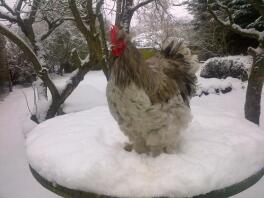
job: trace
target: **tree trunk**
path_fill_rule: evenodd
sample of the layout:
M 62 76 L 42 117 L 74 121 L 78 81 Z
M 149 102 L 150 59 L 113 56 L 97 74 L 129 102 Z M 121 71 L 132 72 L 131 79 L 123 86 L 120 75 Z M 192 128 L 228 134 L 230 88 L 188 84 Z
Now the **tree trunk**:
M 246 92 L 245 113 L 245 118 L 254 123 L 258 125 L 259 125 L 259 121 L 261 109 L 261 96 L 264 79 L 264 50 L 262 49 L 257 49 L 249 48 L 248 53 L 253 56 L 253 63 L 251 71 L 248 82 L 247 93 Z

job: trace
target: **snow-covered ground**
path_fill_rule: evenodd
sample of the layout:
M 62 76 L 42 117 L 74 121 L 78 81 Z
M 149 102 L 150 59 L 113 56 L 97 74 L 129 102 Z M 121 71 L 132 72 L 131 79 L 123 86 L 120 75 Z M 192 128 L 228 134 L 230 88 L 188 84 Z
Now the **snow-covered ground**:
M 32 98 L 33 94 L 31 88 L 21 89 L 23 88 L 16 88 L 13 93 L 6 97 L 4 101 L 0 101 L 0 169 L 0 198 L 54 198 L 58 196 L 46 190 L 39 185 L 30 174 L 25 154 L 25 141 L 22 133 L 23 129 L 27 131 L 30 126 L 28 119 L 29 114 L 26 105 L 22 90 L 26 93 L 30 104 L 32 104 Z M 66 102 L 64 108 L 67 112 L 78 111 L 91 108 L 93 106 L 101 106 L 106 105 L 105 94 L 105 87 L 106 83 L 102 73 L 96 72 L 91 72 L 74 92 Z M 245 96 L 245 89 L 241 89 L 242 84 L 230 81 L 234 83 L 232 92 L 224 95 L 212 95 L 193 98 L 192 103 L 193 107 L 205 108 L 214 110 L 216 105 L 228 116 L 229 112 L 235 112 L 243 115 L 243 107 Z M 234 196 L 236 198 L 262 198 L 264 194 L 264 178 L 260 182 L 246 191 Z M 261 118 L 261 129 L 264 129 L 264 116 L 262 113 Z M 264 112 L 264 103 L 262 99 L 262 112 Z M 62 80 L 57 80 L 58 87 Z M 216 86 L 214 81 L 213 87 Z M 78 102 L 80 98 L 81 103 Z
M 23 91 L 27 94 L 29 99 L 31 98 L 30 95 L 32 96 L 32 92 L 31 88 L 22 89 L 20 88 L 15 88 L 13 92 L 2 101 L 0 99 L 0 198 L 54 198 L 59 197 L 44 188 L 39 184 L 36 181 L 32 176 L 29 170 L 25 150 L 25 141 L 22 130 L 23 130 L 23 124 L 29 115 L 24 97 L 22 91 Z

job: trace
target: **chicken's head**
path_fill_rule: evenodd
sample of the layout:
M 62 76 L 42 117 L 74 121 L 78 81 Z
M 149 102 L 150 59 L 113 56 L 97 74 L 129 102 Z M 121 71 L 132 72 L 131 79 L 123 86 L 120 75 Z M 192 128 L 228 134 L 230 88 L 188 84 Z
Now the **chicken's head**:
M 116 57 L 120 57 L 124 52 L 127 46 L 127 42 L 126 42 L 124 34 L 125 34 L 123 30 L 121 30 L 116 26 L 112 26 L 110 34 L 111 43 L 112 47 L 112 55 Z

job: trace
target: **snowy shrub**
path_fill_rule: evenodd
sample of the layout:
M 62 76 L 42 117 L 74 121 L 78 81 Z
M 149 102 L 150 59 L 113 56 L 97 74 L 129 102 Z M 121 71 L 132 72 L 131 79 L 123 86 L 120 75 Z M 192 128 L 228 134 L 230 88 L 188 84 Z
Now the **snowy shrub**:
M 206 78 L 216 78 L 221 79 L 229 77 L 237 78 L 242 80 L 243 81 L 247 80 L 248 78 L 248 73 L 252 63 L 252 58 L 249 56 L 229 56 L 227 57 L 223 57 L 219 58 L 219 57 L 208 59 L 204 64 L 201 70 L 200 76 Z
M 68 22 L 66 22 L 56 29 L 51 36 L 47 38 L 43 44 L 46 56 L 46 61 L 48 66 L 55 66 L 55 72 L 59 74 L 66 73 L 70 73 L 76 69 L 73 62 L 71 55 L 73 49 L 78 49 L 78 53 L 83 60 L 87 56 L 88 52 L 88 49 L 85 40 L 72 23 Z
M 8 42 L 7 45 L 7 53 L 8 63 L 10 71 L 12 83 L 15 85 L 17 84 L 24 85 L 31 85 L 32 82 L 36 80 L 36 74 L 33 67 L 32 63 L 29 62 L 26 58 L 27 58 L 23 52 L 14 44 L 10 42 Z

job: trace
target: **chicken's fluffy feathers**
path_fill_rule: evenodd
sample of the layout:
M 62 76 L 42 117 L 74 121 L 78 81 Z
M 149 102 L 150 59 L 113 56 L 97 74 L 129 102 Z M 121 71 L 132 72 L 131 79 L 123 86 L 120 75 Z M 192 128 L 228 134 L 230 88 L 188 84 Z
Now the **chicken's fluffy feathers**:
M 191 120 L 191 115 L 189 105 L 190 96 L 194 95 L 196 79 L 195 73 L 198 69 L 197 59 L 185 45 L 182 41 L 176 40 L 169 40 L 163 44 L 162 52 L 146 61 L 144 61 L 140 53 L 129 40 L 127 43 L 127 47 L 122 55 L 114 59 L 111 69 L 110 79 L 107 86 L 107 97 L 110 111 L 115 119 L 118 123 L 121 130 L 128 138 L 134 150 L 138 153 L 147 153 L 156 156 L 163 152 L 170 153 L 176 151 L 179 147 L 181 139 L 181 133 L 188 125 Z

